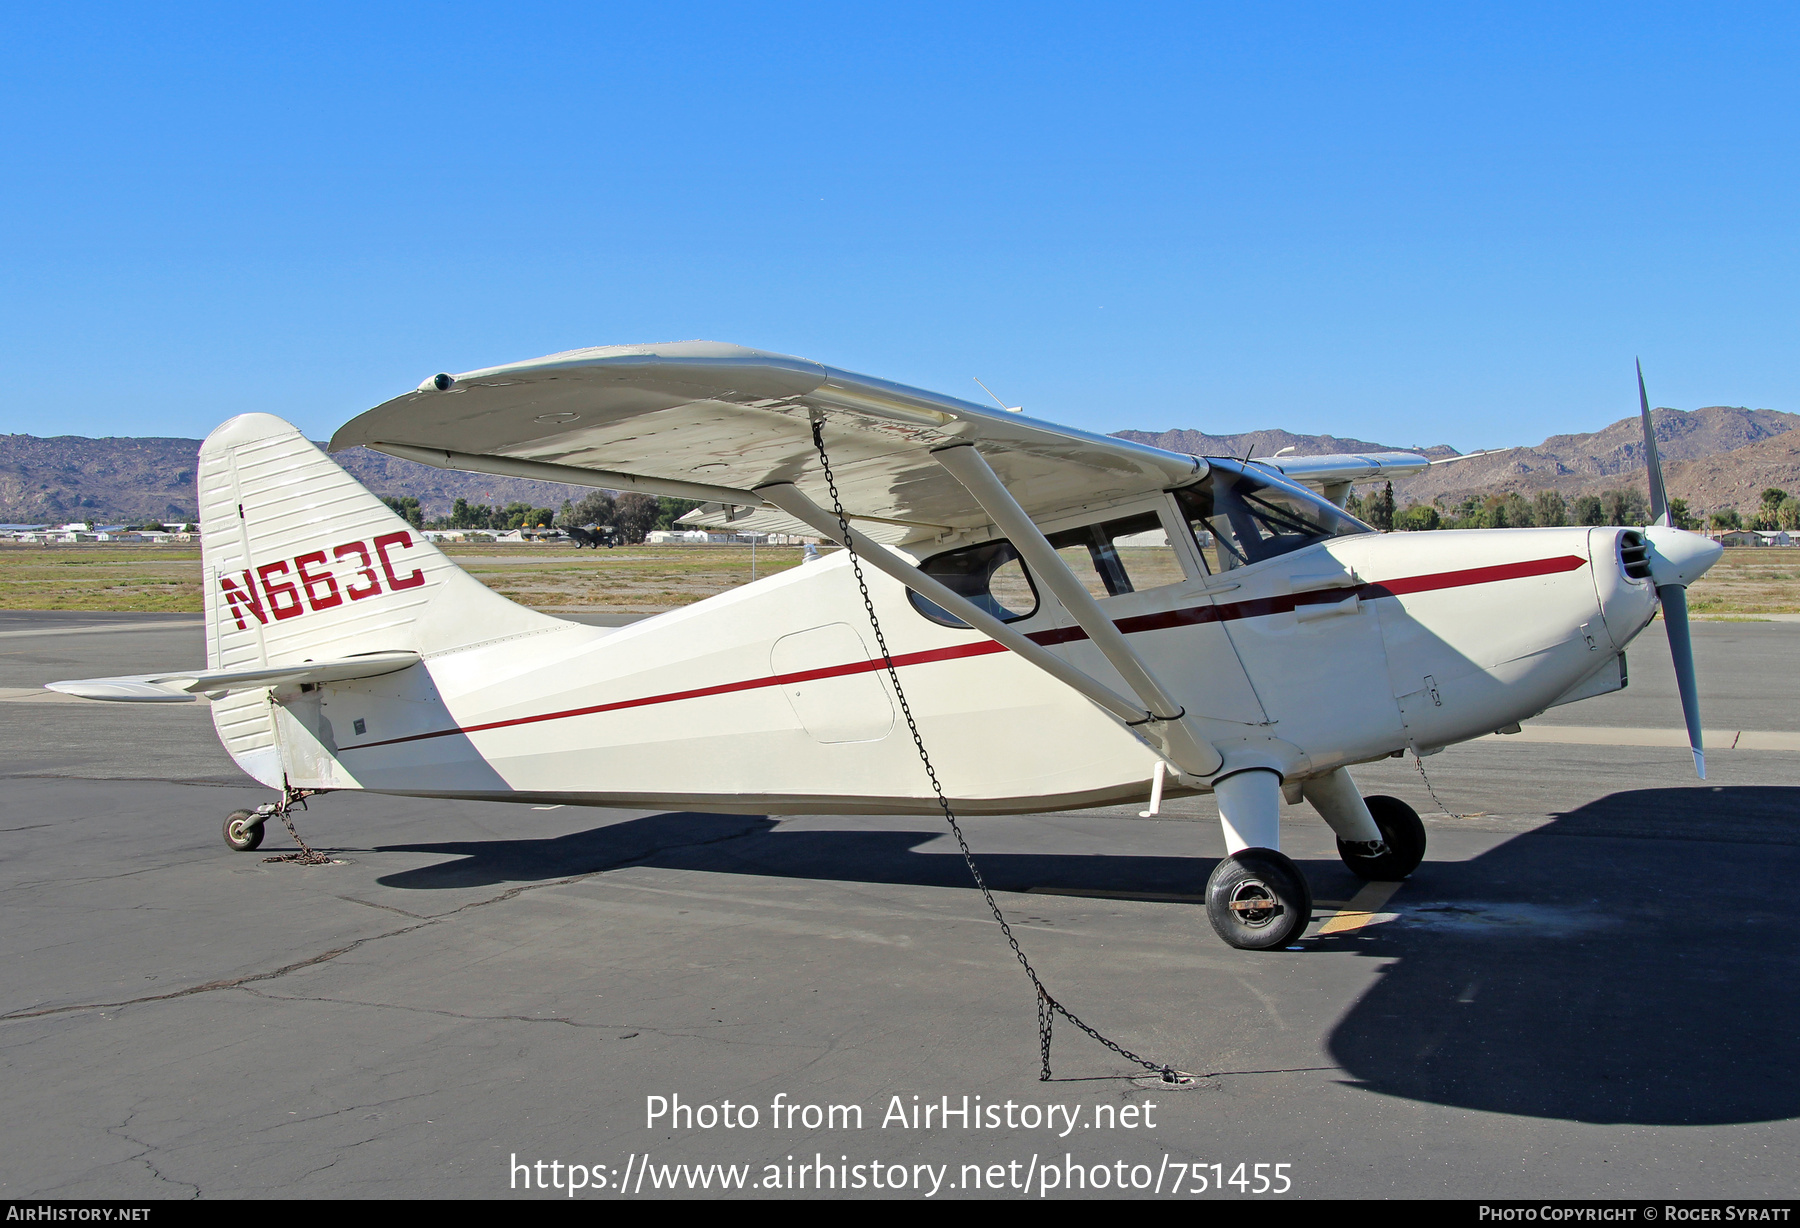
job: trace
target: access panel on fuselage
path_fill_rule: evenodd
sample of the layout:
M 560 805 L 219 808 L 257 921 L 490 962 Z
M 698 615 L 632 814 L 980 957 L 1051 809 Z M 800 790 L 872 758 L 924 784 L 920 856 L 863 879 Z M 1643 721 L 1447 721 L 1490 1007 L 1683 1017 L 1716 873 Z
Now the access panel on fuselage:
M 1348 536 L 1223 573 L 1214 579 L 1218 614 L 1279 737 L 1305 750 L 1320 767 L 1377 756 L 1400 744 L 1401 721 L 1390 687 L 1387 658 L 1376 611 L 1360 595 L 1356 564 L 1362 539 Z

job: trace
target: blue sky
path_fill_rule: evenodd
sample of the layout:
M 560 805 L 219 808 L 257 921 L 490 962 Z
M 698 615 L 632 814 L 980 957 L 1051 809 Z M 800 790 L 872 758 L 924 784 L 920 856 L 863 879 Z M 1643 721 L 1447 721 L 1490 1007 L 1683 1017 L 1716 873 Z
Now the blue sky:
M 1800 10 L 1791 5 L 557 5 L 11 6 L 1 12 L 0 137 L 0 432 L 195 435 L 247 409 L 281 413 L 317 436 L 426 377 L 585 345 L 702 337 L 768 348 L 965 396 L 975 375 L 1034 415 L 1095 429 L 1287 429 L 1471 449 L 1596 428 L 1635 409 L 1631 359 L 1641 354 L 1656 404 L 1800 408 L 1800 104 Z

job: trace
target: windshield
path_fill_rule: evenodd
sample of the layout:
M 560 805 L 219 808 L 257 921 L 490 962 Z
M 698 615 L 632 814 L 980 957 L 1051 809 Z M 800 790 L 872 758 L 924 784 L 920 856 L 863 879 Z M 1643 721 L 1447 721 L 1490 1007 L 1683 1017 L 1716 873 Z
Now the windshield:
M 1175 493 L 1210 569 L 1217 573 L 1285 554 L 1328 538 L 1375 531 L 1322 498 L 1294 485 L 1280 484 L 1245 471 L 1236 461 L 1212 460 L 1210 473 L 1203 482 Z

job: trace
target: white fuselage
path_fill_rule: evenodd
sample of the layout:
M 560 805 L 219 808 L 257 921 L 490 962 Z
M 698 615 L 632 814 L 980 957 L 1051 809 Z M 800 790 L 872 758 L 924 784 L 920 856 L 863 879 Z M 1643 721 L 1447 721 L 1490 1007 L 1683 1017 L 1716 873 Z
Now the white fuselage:
M 225 741 L 267 714 L 275 747 L 238 761 L 268 784 L 430 796 L 765 813 L 926 811 L 935 805 L 917 752 L 881 660 L 847 554 L 839 553 L 683 609 L 612 631 L 570 623 L 427 654 L 418 666 L 379 678 L 232 697 L 214 706 Z M 1423 753 L 1509 726 L 1554 704 L 1622 685 L 1619 654 L 1656 612 L 1655 590 L 1623 573 L 1617 529 L 1566 528 L 1341 536 L 1250 566 L 1207 577 L 1190 540 L 1180 548 L 1187 580 L 1101 601 L 1138 653 L 1223 752 L 1244 747 L 1294 780 L 1410 749 Z M 1142 799 L 1158 757 L 1131 729 L 980 634 L 927 620 L 898 583 L 865 566 L 867 588 L 921 735 L 950 799 L 965 812 L 1029 812 Z M 1109 685 L 1123 683 L 1047 592 L 1035 615 L 1015 625 Z

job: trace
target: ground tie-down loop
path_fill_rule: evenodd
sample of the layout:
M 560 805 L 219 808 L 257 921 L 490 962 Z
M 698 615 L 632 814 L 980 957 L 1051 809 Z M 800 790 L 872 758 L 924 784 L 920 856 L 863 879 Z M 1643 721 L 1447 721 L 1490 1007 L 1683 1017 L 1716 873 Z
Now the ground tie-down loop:
M 1189 1082 L 1193 1079 L 1165 1063 L 1152 1062 L 1114 1042 L 1083 1021 L 1052 996 L 1028 960 L 979 869 L 937 775 L 904 692 L 865 579 L 823 440 L 823 420 L 813 421 L 813 441 L 820 460 L 843 544 L 848 553 L 859 592 L 886 672 L 939 807 L 956 840 L 965 864 L 1011 949 L 1036 990 L 1041 1058 L 1040 1081 L 1052 1079 L 1051 1054 L 1054 1018 L 1059 1015 L 1100 1044 L 1125 1059 L 1159 1075 L 1169 1084 Z
M 285 776 L 280 800 L 273 805 L 273 814 L 281 819 L 292 839 L 299 845 L 300 851 L 283 855 L 272 856 L 264 859 L 264 863 L 284 863 L 310 865 L 333 865 L 333 859 L 312 849 L 298 834 L 291 817 L 293 803 L 298 802 L 302 810 L 307 809 L 306 799 L 318 790 L 290 789 Z

